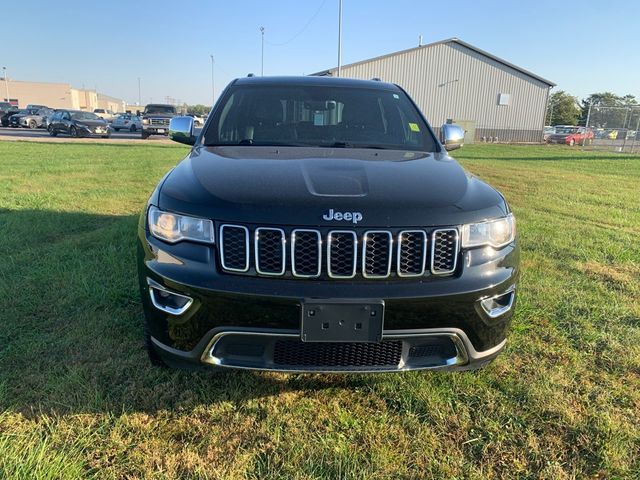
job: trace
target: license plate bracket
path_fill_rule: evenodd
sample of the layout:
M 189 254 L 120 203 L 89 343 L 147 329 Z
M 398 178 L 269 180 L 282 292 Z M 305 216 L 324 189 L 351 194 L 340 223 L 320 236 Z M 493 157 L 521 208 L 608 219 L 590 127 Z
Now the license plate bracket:
M 301 335 L 301 340 L 305 342 L 381 342 L 384 320 L 384 301 L 380 300 L 351 301 L 339 300 L 306 300 L 302 302 Z

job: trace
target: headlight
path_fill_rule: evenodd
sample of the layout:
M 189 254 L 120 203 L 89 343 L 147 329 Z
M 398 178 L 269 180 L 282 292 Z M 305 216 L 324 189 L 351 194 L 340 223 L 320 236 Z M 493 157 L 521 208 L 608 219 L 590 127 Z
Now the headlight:
M 171 213 L 162 211 L 152 205 L 148 212 L 148 223 L 151 233 L 156 237 L 170 243 L 175 243 L 184 240 L 188 240 L 207 243 L 214 243 L 214 235 L 213 222 L 209 220 Z
M 143 124 L 149 124 L 149 119 L 145 118 L 143 118 L 142 121 Z
M 485 222 L 463 225 L 462 230 L 462 247 L 465 248 L 482 246 L 487 245 L 497 248 L 503 247 L 514 240 L 516 232 L 516 226 L 513 214 L 509 214 L 508 216 L 498 219 Z

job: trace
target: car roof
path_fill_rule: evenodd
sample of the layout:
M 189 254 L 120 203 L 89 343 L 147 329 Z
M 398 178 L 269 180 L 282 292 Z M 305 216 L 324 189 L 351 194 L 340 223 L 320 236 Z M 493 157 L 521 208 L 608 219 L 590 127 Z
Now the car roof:
M 376 80 L 365 80 L 326 76 L 271 76 L 261 77 L 253 76 L 239 78 L 233 81 L 232 84 L 239 85 L 257 85 L 280 86 L 315 86 L 338 87 L 367 88 L 386 90 L 394 90 L 399 91 L 400 89 L 397 85 Z

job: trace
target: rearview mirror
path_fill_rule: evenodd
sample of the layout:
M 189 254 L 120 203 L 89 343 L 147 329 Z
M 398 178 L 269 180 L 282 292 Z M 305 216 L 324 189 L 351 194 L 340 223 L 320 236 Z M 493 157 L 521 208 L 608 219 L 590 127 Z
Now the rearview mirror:
M 465 132 L 463 128 L 458 125 L 452 124 L 443 124 L 440 130 L 440 141 L 447 151 L 454 150 L 460 148 L 464 145 L 464 136 Z
M 194 145 L 196 138 L 194 134 L 193 122 L 193 118 L 188 116 L 178 116 L 180 117 L 175 117 L 170 120 L 169 131 L 169 138 L 174 141 L 189 145 Z

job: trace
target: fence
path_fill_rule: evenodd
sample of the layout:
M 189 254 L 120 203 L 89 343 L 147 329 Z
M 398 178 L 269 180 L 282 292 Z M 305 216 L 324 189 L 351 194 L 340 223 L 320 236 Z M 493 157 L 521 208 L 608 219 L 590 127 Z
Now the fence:
M 593 139 L 584 142 L 583 148 L 593 150 L 603 150 L 632 153 L 640 153 L 640 105 L 633 106 L 590 106 L 587 115 L 586 124 L 593 132 Z

